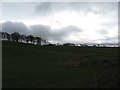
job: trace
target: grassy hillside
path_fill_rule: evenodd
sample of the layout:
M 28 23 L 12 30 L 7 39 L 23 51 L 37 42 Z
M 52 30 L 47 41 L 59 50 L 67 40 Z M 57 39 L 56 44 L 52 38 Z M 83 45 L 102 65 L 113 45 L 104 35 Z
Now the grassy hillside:
M 118 52 L 118 48 L 91 48 L 71 47 L 67 47 L 57 46 L 59 47 L 51 46 L 39 46 L 28 44 L 19 43 L 4 41 L 3 44 L 3 49 L 2 53 L 3 57 L 3 88 L 82 88 L 111 87 L 117 87 L 117 72 Z

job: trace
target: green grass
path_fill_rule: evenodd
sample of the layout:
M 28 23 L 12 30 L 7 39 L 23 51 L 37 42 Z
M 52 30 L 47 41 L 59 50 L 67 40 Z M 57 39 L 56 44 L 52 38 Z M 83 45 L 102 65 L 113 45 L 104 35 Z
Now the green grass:
M 75 67 L 67 66 L 69 67 L 64 66 L 64 62 L 75 61 L 73 60 L 81 61 L 83 58 L 86 62 L 90 62 L 97 61 L 99 62 L 103 60 L 108 60 L 113 63 L 117 65 L 118 55 L 118 48 L 91 48 L 71 47 L 67 47 L 57 46 L 59 47 L 51 46 L 39 46 L 28 44 L 4 41 L 2 45 L 2 50 L 3 48 L 2 55 L 3 57 L 2 61 L 3 73 L 2 79 L 3 77 L 3 88 L 87 88 L 106 87 L 116 87 L 115 82 L 116 84 L 117 74 L 117 66 L 108 67 L 100 66 L 81 66 Z M 104 82 L 104 78 L 105 78 L 110 75 L 111 75 L 110 79 L 111 79 L 113 83 L 112 82 L 113 85 L 108 85 L 110 80 L 106 79 L 109 81 L 106 84 L 105 82 L 102 86 L 102 82 Z

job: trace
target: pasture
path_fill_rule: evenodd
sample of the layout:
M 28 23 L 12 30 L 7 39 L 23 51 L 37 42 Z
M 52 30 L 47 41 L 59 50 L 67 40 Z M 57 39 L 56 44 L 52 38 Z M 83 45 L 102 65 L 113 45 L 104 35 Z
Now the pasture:
M 2 75 L 3 73 L 2 79 L 3 77 L 2 84 L 3 88 L 113 88 L 118 87 L 118 74 L 117 70 L 118 62 L 118 48 L 102 47 L 103 48 L 97 47 L 90 47 L 92 48 L 86 47 L 77 47 L 57 46 L 41 46 L 22 43 L 11 42 L 7 41 L 3 41 L 2 46 L 2 64 L 3 70 Z

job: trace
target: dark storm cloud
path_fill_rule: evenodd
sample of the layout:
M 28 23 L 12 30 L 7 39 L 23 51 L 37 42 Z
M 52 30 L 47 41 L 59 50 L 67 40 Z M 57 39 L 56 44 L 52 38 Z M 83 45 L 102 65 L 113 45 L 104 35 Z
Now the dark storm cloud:
M 75 33 L 82 32 L 82 31 L 81 29 L 77 27 L 72 25 L 58 29 L 54 30 L 52 30 L 50 26 L 39 24 L 41 25 L 32 25 L 28 27 L 23 23 L 21 22 L 14 22 L 8 21 L 3 23 L 2 24 L 2 31 L 5 32 L 11 33 L 16 32 L 20 32 L 18 33 L 27 35 L 30 34 L 36 36 L 44 38 L 49 40 L 56 41 L 64 42 L 64 38 L 69 37 L 69 35 L 71 35 Z
M 30 26 L 31 31 L 31 35 L 32 33 L 33 35 L 45 38 L 48 38 L 51 33 L 51 28 L 49 26 L 45 25 L 34 25 Z
M 60 40 L 60 42 L 64 41 L 64 38 L 67 37 L 72 34 L 79 32 L 83 31 L 82 30 L 75 26 L 70 25 L 70 26 L 62 28 L 57 30 L 56 28 L 56 30 L 52 30 L 49 26 L 41 25 L 32 25 L 31 27 L 30 25 L 31 31 L 31 33 L 36 36 L 40 36 L 44 38 L 49 40 L 58 41 L 59 42 Z
M 22 34 L 29 34 L 29 29 L 28 28 L 24 23 L 20 22 L 14 22 L 8 21 L 2 24 L 2 31 L 5 32 L 11 33 L 16 32 L 18 32 Z
M 35 13 L 36 13 L 40 15 L 47 15 L 62 11 L 67 10 L 78 11 L 76 12 L 80 11 L 84 12 L 86 14 L 90 12 L 92 12 L 96 14 L 102 14 L 109 13 L 110 10 L 111 12 L 116 10 L 117 9 L 116 6 L 118 4 L 114 3 L 106 2 L 107 3 L 103 2 L 98 2 L 100 3 L 92 2 L 43 2 L 39 4 L 38 4 L 35 9 Z

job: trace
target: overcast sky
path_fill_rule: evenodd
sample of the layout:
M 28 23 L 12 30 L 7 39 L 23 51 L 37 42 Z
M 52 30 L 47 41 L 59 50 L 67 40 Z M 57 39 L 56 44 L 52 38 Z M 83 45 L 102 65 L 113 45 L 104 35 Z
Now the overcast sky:
M 0 19 L 1 19 L 0 23 L 2 24 L 2 30 L 11 33 L 16 31 L 17 32 L 28 35 L 28 34 L 32 34 L 35 36 L 40 36 L 52 42 L 57 42 L 61 43 L 65 42 L 82 43 L 117 43 L 118 41 L 118 3 L 116 2 L 97 2 L 99 3 L 91 2 L 3 2 L 2 5 L 2 15 L 0 15 Z

